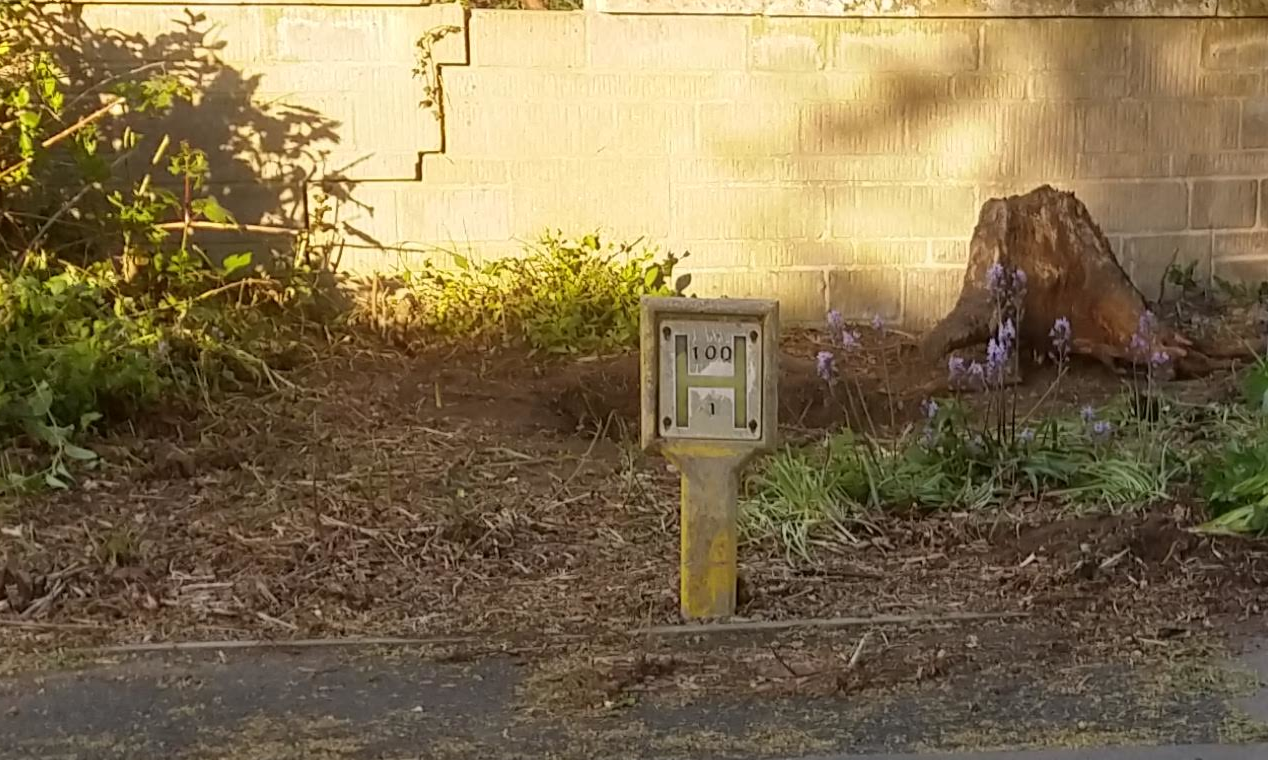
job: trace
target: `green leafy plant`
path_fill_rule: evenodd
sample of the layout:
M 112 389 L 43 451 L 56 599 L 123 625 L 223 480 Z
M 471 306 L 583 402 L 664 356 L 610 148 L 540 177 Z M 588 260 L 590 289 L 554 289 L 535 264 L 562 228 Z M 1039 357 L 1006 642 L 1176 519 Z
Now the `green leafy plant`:
M 78 442 L 97 424 L 132 413 L 167 392 L 203 391 L 224 382 L 279 382 L 263 358 L 273 350 L 270 306 L 302 307 L 312 292 L 306 269 L 287 265 L 266 268 L 247 251 L 214 260 L 193 240 L 200 230 L 238 229 L 235 219 L 207 190 L 208 156 L 188 144 L 160 140 L 138 182 L 123 179 L 119 170 L 129 159 L 136 165 L 142 140 L 135 126 L 192 94 L 175 76 L 117 77 L 69 97 L 60 48 L 41 44 L 37 30 L 54 10 L 28 1 L 0 5 L 0 434 L 7 443 L 0 457 L 0 490 L 70 484 L 74 464 L 92 464 L 96 455 Z
M 1180 298 L 1187 298 L 1201 292 L 1202 288 L 1197 279 L 1197 259 L 1186 264 L 1172 263 L 1165 269 L 1162 286 L 1171 286 L 1178 289 Z
M 1262 414 L 1268 415 L 1268 356 L 1258 360 L 1244 375 L 1242 381 L 1243 392 L 1246 403 L 1253 409 Z
M 1268 534 L 1268 432 L 1261 428 L 1253 435 L 1228 443 L 1223 449 L 1208 456 L 1204 464 L 1203 492 L 1213 518 L 1202 528 L 1212 532 L 1224 532 L 1262 536 Z
M 746 538 L 753 540 L 772 534 L 793 554 L 809 559 L 811 538 L 821 526 L 846 524 L 862 514 L 861 502 L 868 488 L 867 472 L 858 460 L 858 451 L 851 436 L 843 434 L 826 440 L 813 450 L 791 447 L 775 452 L 750 478 L 749 486 L 754 495 L 741 504 L 740 527 Z
M 840 535 L 877 512 L 896 509 L 975 510 L 1012 503 L 1020 499 L 1060 501 L 1076 511 L 1088 508 L 1118 510 L 1151 503 L 1169 496 L 1174 486 L 1190 478 L 1191 461 L 1169 445 L 1145 451 L 1130 437 L 1111 438 L 1096 432 L 1097 418 L 1052 418 L 1033 428 L 1024 428 L 1014 441 L 1001 444 L 992 439 L 956 400 L 948 401 L 926 404 L 926 426 L 892 442 L 864 442 L 852 430 L 838 433 L 813 446 L 784 448 L 767 458 L 747 481 L 740 522 L 747 540 L 771 537 L 791 554 L 809 558 L 811 546 L 827 531 Z
M 567 240 L 560 233 L 547 233 L 521 257 L 512 257 L 475 265 L 463 256 L 451 255 L 453 267 L 428 266 L 404 272 L 395 308 L 408 314 L 410 323 L 436 339 L 487 342 L 521 342 L 535 350 L 560 354 L 603 352 L 629 348 L 638 342 L 639 304 L 642 295 L 678 295 L 690 280 L 685 276 L 674 279 L 674 270 L 680 258 L 670 253 L 659 259 L 657 250 L 635 243 L 609 244 L 595 234 Z
M 419 107 L 429 112 L 437 122 L 443 122 L 444 114 L 441 93 L 439 65 L 435 62 L 434 46 L 450 35 L 461 33 L 463 28 L 450 25 L 444 25 L 427 30 L 416 42 L 416 63 L 413 73 L 416 78 L 422 81 L 423 91 Z
M 1268 280 L 1256 282 L 1239 282 L 1226 279 L 1216 275 L 1213 279 L 1217 292 L 1225 302 L 1236 305 L 1255 303 L 1268 303 Z
M 925 401 L 923 425 L 888 440 L 880 436 L 862 401 L 863 392 L 850 366 L 862 338 L 835 312 L 828 313 L 828 335 L 834 350 L 819 352 L 817 369 L 830 397 L 843 388 L 847 399 L 842 411 L 851 429 L 830 437 L 821 446 L 777 452 L 748 482 L 748 494 L 742 513 L 747 538 L 773 537 L 791 553 L 805 557 L 826 526 L 840 532 L 873 512 L 891 509 L 978 509 L 1026 499 L 1062 502 L 1072 509 L 1122 510 L 1142 506 L 1170 497 L 1176 485 L 1190 480 L 1197 446 L 1186 438 L 1189 422 L 1157 390 L 1157 375 L 1171 359 L 1158 349 L 1153 315 L 1146 313 L 1130 347 L 1137 361 L 1137 372 L 1120 402 L 1099 410 L 1087 406 L 1076 416 L 1043 416 L 1045 402 L 1057 391 L 1068 370 L 1073 337 L 1069 320 L 1057 319 L 1050 332 L 1050 355 L 1058 368 L 1054 381 L 1028 411 L 1019 409 L 1018 386 L 1004 382 L 1017 363 L 1015 324 L 1020 323 L 1026 276 L 995 266 L 988 275 L 996 307 L 996 334 L 991 338 L 984 364 L 953 356 L 948 363 L 948 383 L 956 392 L 952 398 Z M 982 402 L 974 414 L 966 407 L 964 391 L 975 391 Z M 1215 421 L 1193 420 L 1198 431 Z

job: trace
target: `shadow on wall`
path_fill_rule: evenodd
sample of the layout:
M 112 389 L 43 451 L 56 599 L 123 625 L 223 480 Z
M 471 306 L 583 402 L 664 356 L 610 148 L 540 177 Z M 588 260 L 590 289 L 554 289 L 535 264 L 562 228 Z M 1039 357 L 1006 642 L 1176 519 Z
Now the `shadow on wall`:
M 752 59 L 787 65 L 790 53 L 802 56 L 812 76 L 779 74 L 777 98 L 799 112 L 791 155 L 783 156 L 785 177 L 812 187 L 823 196 L 786 194 L 784 204 L 767 205 L 763 227 L 781 228 L 773 214 L 793 215 L 788 203 L 824 203 L 822 229 L 807 220 L 802 253 L 792 254 L 802 268 L 785 276 L 809 279 L 805 266 L 825 265 L 824 301 L 862 319 L 875 312 L 924 328 L 950 310 L 959 291 L 963 262 L 981 203 L 1046 184 L 1076 192 L 1108 234 L 1121 261 L 1147 295 L 1153 296 L 1169 260 L 1197 260 L 1203 277 L 1212 271 L 1208 231 L 1189 229 L 1180 152 L 1231 150 L 1239 146 L 1221 142 L 1224 124 L 1214 97 L 1199 97 L 1199 43 L 1191 39 L 1198 27 L 1194 22 L 1102 19 L 994 20 L 841 20 L 758 22 L 750 39 Z M 754 155 L 755 141 L 777 143 L 768 128 L 765 134 L 716 139 L 704 149 L 716 156 Z M 1150 195 L 1176 201 L 1168 212 L 1153 211 Z M 1180 221 L 1156 218 L 1178 210 Z
M 212 190 L 239 223 L 300 229 L 305 225 L 305 183 L 322 170 L 329 150 L 340 143 L 339 123 L 311 109 L 279 103 L 258 103 L 259 76 L 247 76 L 222 62 L 218 54 L 229 43 L 215 39 L 205 15 L 188 12 L 170 22 L 170 30 L 152 36 L 91 26 L 84 20 L 81 5 L 58 11 L 46 5 L 30 31 L 38 43 L 58 51 L 71 84 L 67 91 L 91 96 L 104 95 L 122 83 L 164 74 L 176 77 L 195 92 L 193 102 L 177 102 L 167 115 L 129 114 L 125 118 L 100 122 L 101 138 L 120 142 L 126 129 L 133 128 L 144 138 L 115 176 L 120 182 L 138 182 L 151 169 L 150 163 L 164 135 L 169 136 L 174 150 L 184 141 L 208 154 Z M 259 236 L 239 233 L 199 232 L 198 244 L 212 256 L 248 248 L 260 254 L 291 255 L 291 236 L 286 234 Z M 175 184 L 164 162 L 154 171 L 156 184 Z

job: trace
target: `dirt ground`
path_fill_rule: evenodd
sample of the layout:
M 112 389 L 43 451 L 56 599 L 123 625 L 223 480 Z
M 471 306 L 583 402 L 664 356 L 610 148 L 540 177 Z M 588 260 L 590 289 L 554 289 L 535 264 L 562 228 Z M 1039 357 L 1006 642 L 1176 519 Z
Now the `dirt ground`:
M 583 635 L 597 640 L 637 627 L 677 622 L 677 479 L 663 461 L 637 449 L 638 359 L 624 355 L 587 361 L 541 360 L 513 351 L 464 354 L 356 348 L 344 344 L 291 375 L 295 389 L 227 398 L 194 412 L 159 412 L 94 444 L 106 461 L 69 492 L 29 497 L 0 507 L 0 649 L 15 653 L 79 646 L 204 639 L 305 638 L 363 635 L 471 638 L 459 650 L 551 647 Z M 951 638 L 919 627 L 881 632 L 871 645 L 888 653 L 853 663 L 839 644 L 737 663 L 696 664 L 703 675 L 724 666 L 749 668 L 744 684 L 849 691 L 1003 666 L 1032 669 L 1048 661 L 1069 665 L 1091 657 L 1132 660 L 1185 641 L 1203 647 L 1239 630 L 1263 630 L 1268 601 L 1268 547 L 1240 539 L 1203 537 L 1185 530 L 1200 518 L 1181 500 L 1119 515 L 1056 515 L 1050 505 L 1023 503 L 994 513 L 888 514 L 840 540 L 820 543 L 815 562 L 788 560 L 776 545 L 742 546 L 742 617 L 775 620 L 815 617 L 960 613 L 1023 613 L 1019 617 Z M 910 335 L 870 333 L 843 367 L 859 377 L 875 419 L 899 427 L 919 416 L 920 402 L 938 388 L 946 368 L 922 362 Z M 780 405 L 786 440 L 812 437 L 842 422 L 841 408 L 827 403 L 814 369 L 817 334 L 788 335 L 782 362 Z M 565 692 L 603 694 L 667 674 L 665 661 L 626 649 L 582 686 L 561 680 Z M 1120 380 L 1100 366 L 1078 366 L 1055 402 L 1062 405 L 1094 404 L 1120 392 Z M 1195 400 L 1229 398 L 1237 391 L 1231 374 L 1171 384 L 1170 393 Z M 1047 387 L 1050 369 L 1027 375 L 1022 397 L 1036 400 Z

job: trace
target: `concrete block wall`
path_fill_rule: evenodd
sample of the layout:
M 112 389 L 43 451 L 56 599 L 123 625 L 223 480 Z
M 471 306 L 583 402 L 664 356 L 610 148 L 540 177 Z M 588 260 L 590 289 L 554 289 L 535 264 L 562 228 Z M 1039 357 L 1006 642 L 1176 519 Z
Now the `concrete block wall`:
M 1070 2 L 869 0 L 857 3 L 777 2 L 773 0 L 603 0 L 586 12 L 459 11 L 455 6 L 271 4 L 235 0 L 196 8 L 221 27 L 224 63 L 239 74 L 225 79 L 224 98 L 182 118 L 192 130 L 245 101 L 320 115 L 334 123 L 294 156 L 268 142 L 239 141 L 225 178 L 245 198 L 253 187 L 285 187 L 286 193 L 256 192 L 259 218 L 298 221 L 318 186 L 334 193 L 350 245 L 346 266 L 390 268 L 403 256 L 443 260 L 446 249 L 481 258 L 512 255 L 548 227 L 575 234 L 598 227 L 615 238 L 641 237 L 692 256 L 685 262 L 698 295 L 778 296 L 789 321 L 817 321 L 830 306 L 862 319 L 877 313 L 919 329 L 942 315 L 954 301 L 978 208 L 986 199 L 1048 183 L 1075 191 L 1102 224 L 1130 273 L 1147 292 L 1155 292 L 1169 261 L 1197 261 L 1200 278 L 1268 279 L 1268 16 L 1256 3 Z M 443 25 L 459 27 L 434 48 L 444 113 L 422 107 L 414 40 Z M 100 23 L 158 33 L 158 18 L 179 16 L 178 6 L 105 5 L 90 6 Z
M 212 0 L 188 4 L 157 0 L 43 3 L 56 17 L 65 38 L 80 40 L 97 76 L 138 69 L 173 72 L 196 87 L 194 105 L 179 105 L 160 123 L 142 122 L 151 145 L 165 132 L 209 153 L 213 189 L 241 222 L 303 229 L 310 215 L 313 183 L 325 178 L 407 184 L 417 181 L 420 153 L 443 150 L 442 126 L 434 109 L 419 107 L 426 94 L 424 80 L 415 73 L 421 60 L 415 43 L 430 30 L 454 28 L 431 48 L 431 63 L 460 64 L 466 62 L 465 13 L 459 5 L 381 4 L 364 0 L 274 0 L 267 2 Z M 351 228 L 349 264 L 378 265 L 368 253 L 382 249 L 374 235 L 392 230 L 397 209 L 359 203 L 351 195 L 337 193 L 347 218 L 377 218 L 379 224 Z M 286 251 L 288 236 L 261 237 L 216 234 L 203 239 L 215 253 L 247 248 Z M 142 148 L 135 171 L 147 171 L 150 152 Z M 373 205 L 373 191 L 364 193 Z

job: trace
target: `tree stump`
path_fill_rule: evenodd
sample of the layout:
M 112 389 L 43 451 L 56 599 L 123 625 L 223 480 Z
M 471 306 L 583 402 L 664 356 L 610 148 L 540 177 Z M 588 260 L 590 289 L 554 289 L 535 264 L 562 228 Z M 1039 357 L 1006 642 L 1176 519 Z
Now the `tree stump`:
M 1104 234 L 1075 194 L 1044 185 L 1026 194 L 992 199 L 983 204 L 973 236 L 962 290 L 955 308 L 927 335 L 922 349 L 929 358 L 941 358 L 950 351 L 986 343 L 998 328 L 999 313 L 989 283 L 991 267 L 999 263 L 1005 270 L 1025 272 L 1026 286 L 1017 333 L 1020 348 L 1035 355 L 1045 356 L 1052 341 L 1050 334 L 1057 319 L 1069 320 L 1072 354 L 1091 357 L 1119 370 L 1123 362 L 1147 362 L 1161 353 L 1177 375 L 1192 376 L 1210 371 L 1213 363 L 1185 336 L 1161 323 L 1153 327 L 1147 347 L 1137 337 L 1150 306 L 1118 262 Z

